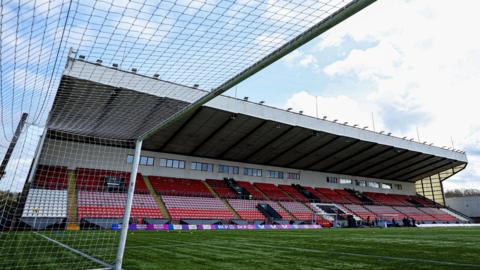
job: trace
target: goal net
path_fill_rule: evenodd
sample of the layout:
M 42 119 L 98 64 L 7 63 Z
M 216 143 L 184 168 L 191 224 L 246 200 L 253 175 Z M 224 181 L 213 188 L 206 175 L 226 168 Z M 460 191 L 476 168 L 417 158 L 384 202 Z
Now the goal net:
M 179 160 L 162 158 L 158 153 L 167 152 L 166 143 L 175 139 L 163 136 L 166 129 L 178 128 L 179 120 L 189 116 L 199 107 L 370 4 L 373 0 L 231 1 L 199 0 L 152 1 L 27 0 L 23 1 L 3 1 L 0 5 L 0 158 L 0 269 L 60 269 L 121 268 L 128 224 L 162 224 L 171 221 L 147 175 L 158 175 L 164 168 L 186 168 Z M 111 229 L 120 224 L 124 224 L 121 231 Z

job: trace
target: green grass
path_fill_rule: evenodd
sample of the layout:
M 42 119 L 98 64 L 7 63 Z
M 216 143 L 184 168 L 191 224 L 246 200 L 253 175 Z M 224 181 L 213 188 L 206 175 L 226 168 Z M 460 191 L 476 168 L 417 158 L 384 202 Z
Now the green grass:
M 438 228 L 432 229 L 408 228 L 388 229 L 335 229 L 272 231 L 195 231 L 189 232 L 141 231 L 129 233 L 123 269 L 342 269 L 480 269 L 480 229 L 468 228 Z M 73 236 L 67 233 L 63 234 L 48 233 L 51 237 L 59 240 L 63 238 L 65 243 L 111 261 L 115 250 L 111 244 L 118 239 L 118 235 L 111 232 L 79 232 L 83 235 Z M 37 260 L 52 263 L 37 269 L 55 268 L 53 264 L 59 262 L 68 263 L 68 269 L 81 268 L 86 265 L 80 263 L 78 256 L 48 243 L 29 233 L 17 234 L 24 244 L 28 238 L 32 244 L 39 244 L 34 241 L 43 241 L 42 245 L 56 251 L 43 254 L 48 255 L 53 253 L 58 255 L 56 259 L 39 254 Z M 113 242 L 99 246 L 98 238 Z M 28 261 L 29 257 L 19 256 L 18 259 Z M 0 252 L 0 268 L 2 269 L 2 256 Z M 10 263 L 17 258 L 8 257 Z M 62 265 L 59 269 L 67 269 Z

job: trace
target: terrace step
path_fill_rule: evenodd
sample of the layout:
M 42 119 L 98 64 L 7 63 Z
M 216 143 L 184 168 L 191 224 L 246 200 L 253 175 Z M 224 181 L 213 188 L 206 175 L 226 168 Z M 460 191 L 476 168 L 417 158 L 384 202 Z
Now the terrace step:
M 291 220 L 295 220 L 294 216 L 284 207 L 280 204 L 270 199 L 264 192 L 254 185 L 252 185 L 254 189 L 255 189 L 263 195 L 266 199 L 271 201 L 277 204 L 283 210 L 289 215 L 288 219 Z M 287 217 L 284 217 L 284 219 L 287 219 Z
M 68 179 L 67 194 L 68 192 L 67 207 L 67 219 L 68 223 L 67 226 L 67 230 L 73 229 L 71 230 L 73 230 L 78 226 L 77 207 L 77 201 L 76 182 L 76 178 L 75 171 L 71 170 L 72 171 L 68 171 L 68 176 L 67 174 Z
M 241 219 L 241 217 L 240 216 L 228 202 L 226 199 L 220 197 L 209 184 L 205 181 L 204 182 L 205 186 L 210 190 L 215 197 L 221 200 L 226 207 L 228 209 L 229 209 L 232 214 L 234 214 L 235 218 L 237 219 Z
M 170 213 L 168 211 L 161 197 L 155 191 L 148 177 L 147 176 L 143 176 L 144 181 L 146 186 L 150 193 L 150 194 L 154 199 L 161 212 L 163 217 L 166 219 L 171 219 Z

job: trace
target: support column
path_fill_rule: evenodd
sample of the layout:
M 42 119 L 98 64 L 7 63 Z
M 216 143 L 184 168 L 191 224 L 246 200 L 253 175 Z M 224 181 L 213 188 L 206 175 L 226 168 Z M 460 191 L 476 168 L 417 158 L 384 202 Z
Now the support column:
M 142 140 L 137 140 L 136 142 L 134 158 L 132 166 L 129 185 L 128 190 L 128 194 L 125 208 L 123 221 L 119 244 L 117 252 L 115 267 L 116 270 L 122 270 L 122 265 L 127 236 L 129 224 L 131 209 L 132 206 L 135 187 L 140 157 L 142 145 Z

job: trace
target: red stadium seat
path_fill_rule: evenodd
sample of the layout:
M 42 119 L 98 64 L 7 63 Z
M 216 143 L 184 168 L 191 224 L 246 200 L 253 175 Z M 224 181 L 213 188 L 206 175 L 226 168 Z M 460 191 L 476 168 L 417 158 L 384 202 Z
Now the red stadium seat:
M 292 201 L 293 199 L 286 194 L 278 187 L 273 184 L 267 183 L 254 183 L 254 186 L 258 188 L 261 191 L 270 199 L 276 201 Z
M 221 200 L 217 198 L 199 197 L 193 197 L 173 196 L 163 195 L 162 198 L 164 202 L 166 207 L 170 214 L 173 220 L 190 219 L 212 219 L 229 220 L 234 218 L 233 214 L 224 204 Z
M 278 185 L 279 188 L 296 200 L 302 202 L 307 202 L 309 201 L 308 198 L 307 198 L 294 187 L 290 185 Z
M 62 166 L 58 166 L 38 165 L 35 175 L 34 182 L 34 186 L 38 188 L 52 189 L 59 190 L 66 189 L 68 185 L 68 174 L 67 167 Z
M 201 180 L 179 178 L 156 176 L 149 176 L 149 179 L 155 191 L 159 194 L 164 195 L 189 196 L 212 197 L 214 196 L 207 187 Z

